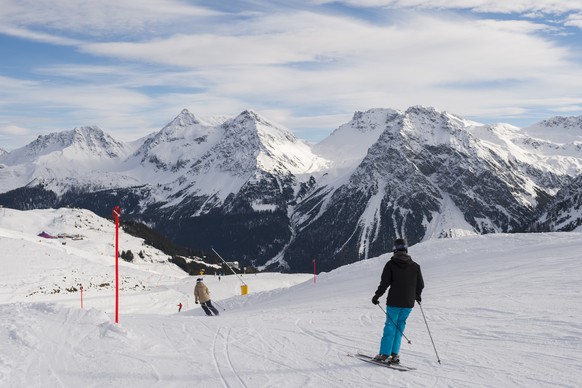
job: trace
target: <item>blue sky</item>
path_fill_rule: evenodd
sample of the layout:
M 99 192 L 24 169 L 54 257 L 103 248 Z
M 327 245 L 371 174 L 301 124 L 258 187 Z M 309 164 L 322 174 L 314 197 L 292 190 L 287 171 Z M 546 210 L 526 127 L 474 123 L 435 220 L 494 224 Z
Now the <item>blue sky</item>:
M 95 124 L 119 140 L 132 141 L 159 129 L 186 108 L 197 116 L 234 116 L 246 109 L 254 109 L 262 115 L 291 129 L 301 139 L 317 142 L 350 119 L 354 112 L 378 107 L 404 109 L 414 105 L 427 105 L 485 123 L 507 122 L 522 127 L 555 115 L 582 116 L 582 0 L 429 0 L 261 1 L 99 0 L 0 0 L 0 148 L 11 150 L 25 145 L 40 135 Z

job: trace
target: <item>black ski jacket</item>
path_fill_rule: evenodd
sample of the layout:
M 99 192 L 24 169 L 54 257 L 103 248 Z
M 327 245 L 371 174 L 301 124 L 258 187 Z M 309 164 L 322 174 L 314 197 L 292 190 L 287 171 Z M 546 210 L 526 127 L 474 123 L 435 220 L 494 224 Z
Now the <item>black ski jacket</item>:
M 424 287 L 424 283 L 420 267 L 406 252 L 398 251 L 392 257 L 386 264 L 382 273 L 380 284 L 375 294 L 378 298 L 382 296 L 388 287 L 390 287 L 388 294 L 387 301 L 387 306 L 409 308 L 414 307 L 415 300 L 420 296 Z

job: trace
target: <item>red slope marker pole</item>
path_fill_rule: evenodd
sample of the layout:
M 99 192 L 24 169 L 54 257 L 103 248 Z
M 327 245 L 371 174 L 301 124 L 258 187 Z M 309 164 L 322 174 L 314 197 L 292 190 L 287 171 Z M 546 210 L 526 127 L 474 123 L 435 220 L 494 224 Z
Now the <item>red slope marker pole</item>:
M 316 282 L 316 260 L 314 257 L 313 261 L 314 273 L 314 285 Z
M 119 242 L 118 244 L 119 238 L 119 219 L 121 212 L 119 206 L 115 206 L 113 210 L 113 216 L 115 220 L 115 282 L 116 286 L 115 295 L 115 323 L 118 323 L 119 301 L 119 265 L 118 267 L 119 261 L 118 254 Z

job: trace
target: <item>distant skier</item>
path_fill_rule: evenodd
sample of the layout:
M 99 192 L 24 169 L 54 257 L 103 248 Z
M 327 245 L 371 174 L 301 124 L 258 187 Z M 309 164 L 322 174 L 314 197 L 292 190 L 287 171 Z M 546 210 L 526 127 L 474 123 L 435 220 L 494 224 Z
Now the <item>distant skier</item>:
M 424 283 L 420 267 L 408 254 L 408 247 L 405 239 L 396 239 L 394 243 L 393 256 L 386 264 L 383 270 L 380 283 L 372 299 L 372 304 L 379 304 L 379 299 L 389 287 L 386 311 L 386 321 L 381 341 L 379 354 L 374 357 L 375 360 L 394 364 L 400 364 L 399 354 L 402 336 L 407 319 L 413 308 L 415 300 L 420 304 L 422 291 L 424 287 Z
M 212 305 L 210 297 L 210 293 L 207 287 L 203 282 L 203 278 L 197 278 L 196 285 L 194 289 L 195 301 L 196 305 L 200 302 L 202 308 L 207 316 L 212 316 L 213 312 L 217 317 L 219 314 L 218 310 Z
M 178 312 L 179 311 L 180 313 L 183 306 L 181 302 L 177 305 L 179 308 Z

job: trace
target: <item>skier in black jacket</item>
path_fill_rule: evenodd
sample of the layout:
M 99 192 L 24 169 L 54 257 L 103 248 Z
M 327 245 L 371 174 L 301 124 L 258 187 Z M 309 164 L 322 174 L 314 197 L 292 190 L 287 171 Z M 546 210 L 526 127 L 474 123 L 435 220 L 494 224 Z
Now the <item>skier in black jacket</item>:
M 386 264 L 383 270 L 380 283 L 372 299 L 372 304 L 379 304 L 379 299 L 389 287 L 386 311 L 386 320 L 380 347 L 380 353 L 373 359 L 380 361 L 395 364 L 400 362 L 399 353 L 402 335 L 408 317 L 412 310 L 415 301 L 421 304 L 421 294 L 424 287 L 424 283 L 420 267 L 408 254 L 408 247 L 405 239 L 396 239 L 394 243 L 394 254 Z

